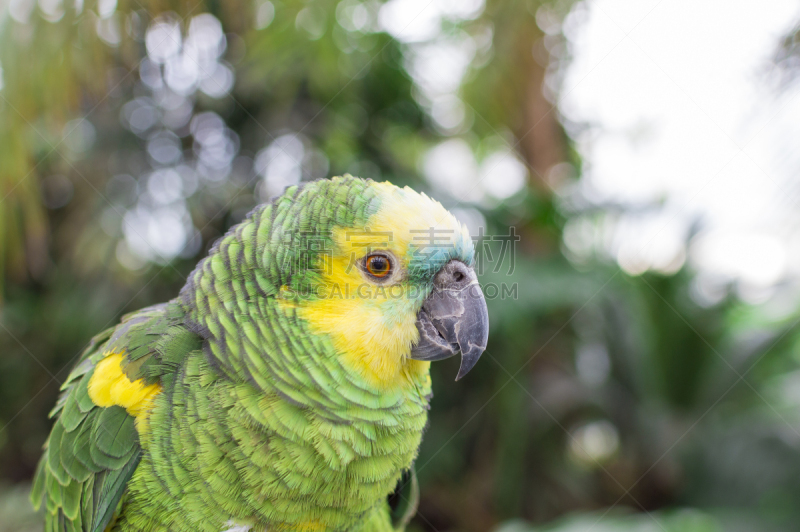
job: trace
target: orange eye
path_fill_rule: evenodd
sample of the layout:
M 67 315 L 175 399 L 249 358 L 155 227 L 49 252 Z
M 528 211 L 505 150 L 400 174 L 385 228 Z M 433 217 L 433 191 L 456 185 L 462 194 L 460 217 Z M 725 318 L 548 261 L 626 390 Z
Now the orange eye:
M 366 269 L 369 274 L 377 278 L 384 278 L 391 273 L 392 267 L 390 259 L 383 255 L 375 254 L 367 257 L 366 262 Z

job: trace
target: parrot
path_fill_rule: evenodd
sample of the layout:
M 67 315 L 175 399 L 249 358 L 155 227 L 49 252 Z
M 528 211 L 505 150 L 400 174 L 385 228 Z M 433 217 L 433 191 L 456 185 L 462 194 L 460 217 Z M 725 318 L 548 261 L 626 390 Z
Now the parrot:
M 61 394 L 50 416 L 54 422 L 34 477 L 30 501 L 44 509 L 45 531 L 131 532 L 186 531 L 220 532 L 339 531 L 385 532 L 403 530 L 416 511 L 419 490 L 413 467 L 425 431 L 432 393 L 429 363 L 461 354 L 457 381 L 474 367 L 488 343 L 488 309 L 475 272 L 475 248 L 468 230 L 446 208 L 422 192 L 348 175 L 291 185 L 280 195 L 260 205 L 213 244 L 174 299 L 129 314 L 90 341 L 61 387 Z

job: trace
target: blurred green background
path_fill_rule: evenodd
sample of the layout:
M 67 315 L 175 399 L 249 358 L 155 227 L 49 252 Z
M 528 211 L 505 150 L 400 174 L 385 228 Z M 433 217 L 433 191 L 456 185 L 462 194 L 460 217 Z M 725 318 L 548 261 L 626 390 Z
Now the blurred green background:
M 557 25 L 575 6 L 566 1 L 441 0 L 384 4 L 376 0 L 116 1 L 11 0 L 0 14 L 0 531 L 43 529 L 27 502 L 27 486 L 50 426 L 47 414 L 72 363 L 92 335 L 114 323 L 124 313 L 176 296 L 190 270 L 218 237 L 256 205 L 298 181 L 348 173 L 426 190 L 463 218 L 479 240 L 483 283 L 506 288 L 490 301 L 491 338 L 483 360 L 464 381 L 453 383 L 458 361 L 435 364 L 432 418 L 417 463 L 423 495 L 414 531 L 800 531 L 800 368 L 799 301 L 773 312 L 769 306 L 741 303 L 732 290 L 712 304 L 690 297 L 694 272 L 685 264 L 676 271 L 630 276 L 603 255 L 575 258 L 563 244 L 566 224 L 653 205 L 606 206 L 570 201 L 569 187 L 580 179 L 582 164 L 554 109 L 560 69 L 570 61 L 569 45 Z M 481 177 L 476 183 L 459 181 L 467 170 Z M 423 11 L 428 26 L 413 23 Z M 789 57 L 796 39 L 784 42 Z

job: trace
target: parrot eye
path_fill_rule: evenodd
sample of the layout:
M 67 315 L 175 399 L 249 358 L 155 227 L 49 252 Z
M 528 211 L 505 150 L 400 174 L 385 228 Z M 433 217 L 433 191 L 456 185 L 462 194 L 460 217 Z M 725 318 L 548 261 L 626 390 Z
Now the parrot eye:
M 379 279 L 386 279 L 392 271 L 392 263 L 390 258 L 381 254 L 371 254 L 366 257 L 365 264 L 365 268 L 368 274 L 373 277 Z

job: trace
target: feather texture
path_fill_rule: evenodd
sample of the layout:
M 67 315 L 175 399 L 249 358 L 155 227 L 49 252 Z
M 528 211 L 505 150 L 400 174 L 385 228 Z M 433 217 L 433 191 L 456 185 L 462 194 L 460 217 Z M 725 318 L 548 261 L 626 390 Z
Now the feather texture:
M 36 475 L 31 500 L 46 503 L 47 530 L 183 531 L 266 530 L 318 531 L 337 530 L 389 531 L 403 529 L 414 509 L 417 490 L 394 490 L 416 457 L 426 423 L 431 390 L 427 363 L 406 358 L 415 337 L 414 318 L 431 287 L 433 274 L 451 258 L 472 261 L 472 244 L 462 227 L 438 203 L 414 192 L 347 176 L 288 188 L 283 195 L 255 210 L 216 244 L 208 257 L 199 263 L 176 300 L 125 316 L 119 325 L 97 336 L 65 382 L 62 396 L 52 413 L 55 422 Z M 358 286 L 376 289 L 354 263 L 375 248 L 397 256 L 399 298 L 343 295 Z M 422 256 L 413 230 L 417 224 L 437 224 L 449 234 L 437 253 Z M 387 496 L 403 497 L 399 512 L 391 516 Z

